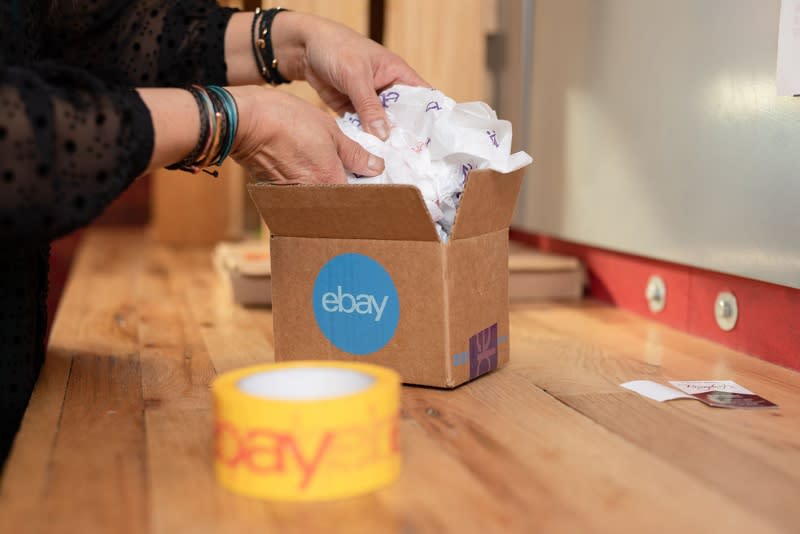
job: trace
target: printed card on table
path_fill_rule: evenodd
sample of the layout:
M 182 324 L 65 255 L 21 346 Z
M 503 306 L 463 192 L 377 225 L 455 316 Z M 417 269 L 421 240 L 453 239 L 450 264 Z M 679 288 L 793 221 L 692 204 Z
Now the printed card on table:
M 708 381 L 671 381 L 672 388 L 649 380 L 638 380 L 624 383 L 621 386 L 653 400 L 663 402 L 679 399 L 693 399 L 698 400 L 711 407 L 726 408 L 776 408 L 777 405 L 730 380 Z
M 777 407 L 777 405 L 730 380 L 721 381 L 670 381 L 671 385 L 713 407 L 734 408 L 770 408 Z

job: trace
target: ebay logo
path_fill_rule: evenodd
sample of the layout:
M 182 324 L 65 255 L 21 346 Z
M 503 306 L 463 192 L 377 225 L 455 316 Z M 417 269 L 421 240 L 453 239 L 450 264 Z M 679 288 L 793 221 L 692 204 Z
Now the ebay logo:
M 387 270 L 378 262 L 366 255 L 353 253 L 347 253 L 336 256 L 327 262 L 318 273 L 313 290 L 313 307 L 317 325 L 328 340 L 339 349 L 352 354 L 363 355 L 378 351 L 390 341 L 394 334 L 399 321 L 400 309 L 398 294 L 392 279 Z
M 375 315 L 375 321 L 379 322 L 382 316 L 389 298 L 388 296 L 384 296 L 379 305 L 375 295 L 363 294 L 354 295 L 342 291 L 342 286 L 337 286 L 337 292 L 327 292 L 322 297 L 322 306 L 325 311 L 331 313 L 357 313 L 361 315 Z

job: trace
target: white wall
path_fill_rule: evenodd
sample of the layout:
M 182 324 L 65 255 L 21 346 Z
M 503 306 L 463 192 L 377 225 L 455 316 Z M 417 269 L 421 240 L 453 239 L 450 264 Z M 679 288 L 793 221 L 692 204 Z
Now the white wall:
M 507 89 L 500 106 L 501 115 L 514 121 L 516 137 L 534 157 L 517 214 L 516 226 L 580 242 L 739 275 L 800 288 L 800 98 L 774 96 L 779 0 L 519 0 L 501 2 L 502 20 L 511 45 L 503 81 Z M 524 80 L 526 55 L 531 79 Z M 526 26 L 532 39 L 524 46 Z

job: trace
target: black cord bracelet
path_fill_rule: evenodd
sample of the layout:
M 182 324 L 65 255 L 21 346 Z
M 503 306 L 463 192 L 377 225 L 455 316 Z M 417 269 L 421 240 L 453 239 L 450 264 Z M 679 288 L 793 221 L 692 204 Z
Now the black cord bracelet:
M 192 173 L 204 172 L 216 177 L 220 175 L 218 171 L 205 168 L 212 166 L 220 167 L 232 151 L 238 125 L 238 107 L 234 98 L 227 90 L 221 87 L 212 85 L 206 86 L 192 85 L 187 88 L 194 98 L 198 106 L 200 123 L 198 142 L 189 154 L 180 161 L 166 167 L 171 170 L 181 170 Z
M 193 96 L 198 107 L 200 119 L 200 127 L 197 144 L 193 149 L 183 160 L 164 167 L 169 170 L 186 170 L 197 160 L 206 144 L 210 134 L 209 125 L 208 113 L 200 91 L 197 87 L 190 86 L 186 88 Z
M 279 7 L 263 10 L 256 8 L 251 30 L 252 32 L 252 47 L 256 63 L 260 73 L 264 80 L 271 85 L 277 85 L 290 83 L 290 81 L 283 77 L 278 70 L 278 60 L 275 58 L 272 44 L 271 31 L 271 27 L 274 20 L 278 13 L 289 10 Z

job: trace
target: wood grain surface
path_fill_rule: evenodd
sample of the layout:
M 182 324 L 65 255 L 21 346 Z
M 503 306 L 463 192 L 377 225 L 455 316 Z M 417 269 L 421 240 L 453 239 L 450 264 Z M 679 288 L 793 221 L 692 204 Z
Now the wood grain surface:
M 220 372 L 273 359 L 270 310 L 241 308 L 232 303 L 212 267 L 210 247 L 167 248 L 134 231 L 98 230 L 87 234 L 56 319 L 43 370 L 0 483 L 0 522 L 3 532 L 127 533 L 230 532 L 708 532 L 797 532 L 800 516 L 800 374 L 593 302 L 512 305 L 510 365 L 453 391 L 405 386 L 400 431 L 404 467 L 400 479 L 390 487 L 367 496 L 320 504 L 278 504 L 228 494 L 215 481 L 212 470 L 210 381 Z M 778 410 L 754 411 L 713 409 L 692 400 L 658 404 L 619 387 L 619 383 L 636 379 L 665 380 L 731 379 L 781 405 Z

